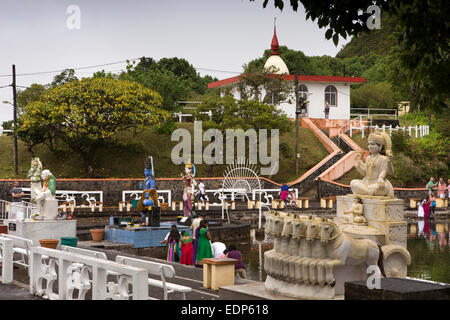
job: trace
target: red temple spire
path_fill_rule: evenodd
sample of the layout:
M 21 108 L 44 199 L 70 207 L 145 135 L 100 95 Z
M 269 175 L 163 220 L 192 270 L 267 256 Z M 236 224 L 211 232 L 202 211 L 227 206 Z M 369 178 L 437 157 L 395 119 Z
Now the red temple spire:
M 276 19 L 275 17 L 274 26 L 274 33 L 271 44 L 271 48 L 272 52 L 269 54 L 274 55 L 279 55 L 278 49 L 279 51 L 279 45 L 276 33 Z

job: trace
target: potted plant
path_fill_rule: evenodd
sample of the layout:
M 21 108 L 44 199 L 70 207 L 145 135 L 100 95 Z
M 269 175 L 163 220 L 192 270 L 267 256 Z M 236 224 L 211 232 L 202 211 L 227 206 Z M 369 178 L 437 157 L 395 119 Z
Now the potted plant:
M 104 235 L 105 231 L 104 229 L 90 229 L 91 234 L 92 238 L 93 241 L 98 242 L 102 241 L 104 239 Z
M 160 206 L 161 206 L 161 210 L 163 211 L 167 211 L 168 209 L 169 204 L 167 203 L 161 203 Z
M 58 239 L 39 239 L 41 247 L 49 248 L 54 249 L 56 249 L 58 245 L 59 241 Z

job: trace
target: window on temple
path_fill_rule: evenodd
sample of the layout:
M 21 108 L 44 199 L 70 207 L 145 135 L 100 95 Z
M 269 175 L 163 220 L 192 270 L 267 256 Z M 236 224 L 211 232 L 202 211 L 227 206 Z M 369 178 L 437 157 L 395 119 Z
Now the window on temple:
M 324 102 L 327 101 L 328 101 L 330 106 L 337 106 L 337 90 L 335 86 L 330 85 L 325 88 L 325 97 Z

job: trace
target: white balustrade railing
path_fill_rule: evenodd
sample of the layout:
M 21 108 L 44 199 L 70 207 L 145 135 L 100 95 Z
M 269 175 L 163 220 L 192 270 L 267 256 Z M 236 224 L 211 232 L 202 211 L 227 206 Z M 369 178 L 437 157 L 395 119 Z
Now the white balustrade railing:
M 350 108 L 350 117 L 357 117 L 361 116 L 368 117 L 378 117 L 384 119 L 392 119 L 397 120 L 398 118 L 398 114 L 397 109 L 393 109 L 373 108 Z
M 20 220 L 33 218 L 32 217 L 33 214 L 38 212 L 38 207 L 34 204 L 25 201 L 17 202 L 9 202 L 4 200 L 0 200 L 0 219 L 16 219 Z
M 110 299 L 117 300 L 148 300 L 148 295 L 147 272 L 143 269 L 124 265 L 111 261 L 58 250 L 40 247 L 31 247 L 29 270 L 30 278 L 30 293 L 52 300 L 68 300 L 73 299 L 73 293 L 75 289 L 78 290 L 78 299 L 85 299 L 86 295 L 89 291 L 92 293 L 92 300 L 106 300 Z M 109 281 L 108 274 L 116 274 L 115 281 Z M 57 282 L 59 291 L 55 292 L 53 287 Z M 44 256 L 48 257 L 44 263 L 42 258 Z M 132 288 L 130 292 L 130 284 Z
M 103 191 L 86 191 L 64 190 L 56 190 L 55 194 L 55 198 L 60 202 L 68 202 L 72 204 L 77 208 L 90 207 L 93 205 L 96 207 L 103 203 Z M 21 188 L 25 195 L 23 199 L 29 200 L 30 198 L 31 188 L 25 187 Z M 88 204 L 86 205 L 82 204 L 84 200 Z M 77 205 L 77 204 L 78 201 L 82 203 Z
M 123 202 L 140 199 L 142 192 L 142 190 L 124 190 L 126 191 L 122 191 L 122 202 Z M 169 203 L 170 205 L 172 198 L 172 191 L 170 190 L 157 190 L 158 200 L 161 203 Z
M 13 244 L 12 240 L 0 237 L 0 260 L 2 263 L 1 282 L 5 284 L 11 283 L 13 280 L 13 254 L 14 256 L 13 248 Z
M 362 125 L 356 126 L 350 125 L 350 137 L 352 137 L 354 130 L 361 131 L 362 137 L 363 139 L 365 134 L 365 129 L 381 130 L 383 132 L 387 132 L 391 136 L 393 131 L 399 131 L 408 132 L 408 135 L 416 138 L 423 137 L 429 134 L 429 126 L 427 125 L 412 126 L 406 127 L 402 127 L 398 126 L 394 127 L 391 125 L 388 126 L 384 125 L 380 126 L 376 125 L 374 126 L 366 125 Z

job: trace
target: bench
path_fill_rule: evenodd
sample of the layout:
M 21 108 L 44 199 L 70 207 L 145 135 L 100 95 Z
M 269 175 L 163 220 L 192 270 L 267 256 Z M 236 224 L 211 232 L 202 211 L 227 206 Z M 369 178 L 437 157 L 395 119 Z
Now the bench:
M 164 300 L 168 300 L 168 294 L 174 292 L 180 292 L 182 295 L 182 299 L 186 301 L 186 293 L 192 291 L 192 288 L 172 283 L 167 282 L 166 278 L 175 278 L 175 272 L 174 267 L 166 264 L 143 260 L 122 256 L 116 256 L 116 262 L 122 264 L 139 268 L 146 270 L 148 274 L 159 276 L 162 279 L 160 280 L 148 278 L 148 285 L 155 286 L 164 289 Z M 155 299 L 150 297 L 149 297 L 149 299 Z
M 239 261 L 235 259 L 225 258 L 202 258 L 203 268 L 203 286 L 206 288 L 210 288 L 213 290 L 218 290 L 220 286 L 234 285 L 235 277 L 235 266 Z

